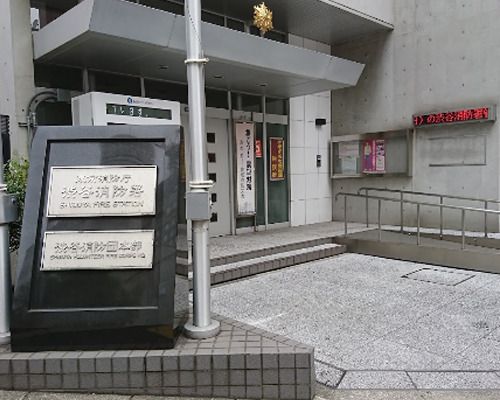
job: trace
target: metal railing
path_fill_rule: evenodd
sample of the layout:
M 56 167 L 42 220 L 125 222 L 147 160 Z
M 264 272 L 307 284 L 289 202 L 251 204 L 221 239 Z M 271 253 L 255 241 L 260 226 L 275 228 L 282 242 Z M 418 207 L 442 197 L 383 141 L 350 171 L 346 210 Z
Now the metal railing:
M 440 204 L 392 198 L 362 194 L 341 192 L 336 195 L 336 201 L 339 196 L 344 196 L 344 235 L 348 236 L 347 204 L 347 197 L 362 198 L 369 200 L 377 200 L 378 204 L 378 216 L 377 220 L 378 230 L 378 240 L 381 241 L 382 230 L 381 227 L 381 207 L 382 201 L 393 202 L 404 204 L 409 204 L 416 205 L 417 209 L 417 245 L 421 245 L 420 224 L 420 210 L 422 206 L 456 210 L 461 211 L 461 246 L 462 250 L 465 249 L 465 216 L 466 212 L 476 212 L 488 214 L 500 215 L 500 211 L 471 207 Z
M 366 196 L 368 196 L 369 192 L 379 192 L 398 193 L 400 196 L 401 205 L 400 206 L 400 231 L 404 232 L 404 207 L 403 202 L 405 194 L 410 195 L 422 196 L 439 198 L 439 204 L 436 205 L 440 207 L 440 238 L 443 239 L 443 209 L 445 205 L 445 199 L 449 199 L 469 201 L 478 202 L 484 205 L 484 210 L 488 210 L 489 204 L 500 204 L 500 200 L 496 199 L 477 198 L 461 196 L 450 195 L 438 193 L 393 189 L 369 187 L 361 187 L 356 194 L 360 194 L 364 191 Z M 488 231 L 487 222 L 488 212 L 484 211 L 484 237 L 488 239 Z M 369 226 L 369 220 L 368 197 L 366 200 L 366 225 Z

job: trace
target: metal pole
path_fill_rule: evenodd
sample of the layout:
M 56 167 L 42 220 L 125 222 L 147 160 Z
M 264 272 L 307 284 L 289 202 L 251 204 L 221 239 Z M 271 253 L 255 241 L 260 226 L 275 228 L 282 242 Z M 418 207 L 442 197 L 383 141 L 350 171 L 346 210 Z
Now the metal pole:
M 401 190 L 400 197 L 401 202 L 400 205 L 400 220 L 401 226 L 400 230 L 402 234 L 404 230 L 404 204 L 403 202 L 404 198 L 404 194 Z
M 443 196 L 440 196 L 440 238 L 442 241 L 443 237 L 443 205 L 444 201 Z
M 378 200 L 378 241 L 381 241 L 381 200 Z
M 462 228 L 462 234 L 461 249 L 464 250 L 465 248 L 465 210 L 462 210 L 461 222 Z
M 420 246 L 421 242 L 420 237 L 420 204 L 417 204 L 417 246 Z
M 486 211 L 484 214 L 484 234 L 485 238 L 489 238 L 488 237 L 487 220 L 488 214 Z M 485 201 L 485 210 L 489 209 L 488 208 L 488 201 Z
M 209 61 L 203 56 L 201 38 L 201 0 L 185 0 L 185 15 L 187 58 L 185 62 L 187 66 L 190 133 L 191 145 L 191 180 L 189 184 L 191 193 L 200 195 L 203 199 L 203 209 L 208 211 L 209 205 L 208 191 L 214 183 L 208 180 L 205 123 L 205 97 L 204 64 Z M 207 214 L 192 220 L 193 256 L 193 318 L 185 327 L 186 335 L 193 338 L 207 338 L 217 335 L 220 329 L 220 322 L 211 319 L 210 305 L 210 282 L 209 235 L 209 211 Z
M 365 189 L 366 201 L 365 199 L 366 215 L 366 227 L 369 227 L 369 211 L 368 194 L 368 189 Z
M 344 236 L 347 237 L 348 235 L 348 230 L 347 213 L 347 196 L 344 195 Z
M 11 299 L 12 284 L 11 279 L 9 241 L 9 237 L 8 222 L 3 220 L 0 224 L 0 344 L 5 344 L 10 343 L 10 321 Z M 4 200 L 7 195 L 7 188 L 4 182 L 3 161 L 3 145 L 1 135 L 0 136 L 0 215 L 6 215 L 6 204 Z

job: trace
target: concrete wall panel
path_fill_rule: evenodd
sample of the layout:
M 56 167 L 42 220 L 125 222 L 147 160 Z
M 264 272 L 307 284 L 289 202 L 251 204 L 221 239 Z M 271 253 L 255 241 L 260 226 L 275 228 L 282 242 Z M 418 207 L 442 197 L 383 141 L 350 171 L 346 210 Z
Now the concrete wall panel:
M 332 51 L 335 55 L 366 63 L 366 67 L 356 88 L 333 91 L 332 108 L 332 130 L 334 135 L 354 134 L 412 128 L 412 114 L 500 104 L 500 80 L 498 72 L 500 49 L 498 42 L 500 35 L 500 1 L 465 1 L 397 0 L 395 4 L 394 31 L 357 39 L 334 47 Z M 373 186 L 439 192 L 462 196 L 500 198 L 499 169 L 500 130 L 498 122 L 492 122 L 416 130 L 415 153 L 413 178 L 373 178 L 338 180 L 334 182 L 334 193 L 341 191 L 355 191 L 362 186 Z M 444 164 L 448 160 L 469 164 L 482 159 L 479 150 L 486 141 L 485 165 L 446 165 L 432 166 L 437 155 L 433 146 L 441 146 L 443 156 L 436 164 Z M 399 223 L 399 206 L 383 206 L 383 223 Z M 364 203 L 354 201 L 349 207 L 350 220 L 364 220 Z M 438 221 L 435 211 L 423 210 L 423 224 L 434 227 Z M 483 215 L 472 215 L 467 218 L 469 228 L 482 229 Z M 334 220 L 343 218 L 343 202 L 334 204 Z M 451 213 L 447 221 L 456 227 L 460 224 L 459 217 Z M 498 229 L 498 218 L 490 217 L 489 222 L 491 228 Z M 414 223 L 414 211 L 408 210 L 407 223 Z M 439 138 L 454 138 L 466 136 L 465 139 L 435 141 Z M 374 205 L 369 207 L 374 218 L 376 209 Z M 456 154 L 468 150 L 468 155 Z

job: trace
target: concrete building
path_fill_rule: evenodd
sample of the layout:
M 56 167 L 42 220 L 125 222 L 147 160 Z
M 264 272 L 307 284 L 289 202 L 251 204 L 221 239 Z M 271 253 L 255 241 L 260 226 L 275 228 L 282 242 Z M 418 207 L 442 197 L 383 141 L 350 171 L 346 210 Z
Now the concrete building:
M 341 191 L 356 192 L 360 187 L 374 186 L 493 199 L 500 199 L 500 133 L 493 114 L 500 95 L 500 80 L 495 73 L 500 55 L 496 21 L 500 16 L 500 4 L 495 0 L 432 1 L 398 0 L 269 0 L 265 2 L 273 12 L 275 29 L 263 38 L 251 23 L 253 1 L 203 0 L 203 43 L 209 62 L 206 67 L 207 129 L 210 179 L 214 179 L 212 235 L 233 234 L 249 230 L 310 224 L 344 218 L 344 202 L 334 198 Z M 9 116 L 12 152 L 25 155 L 33 125 L 72 124 L 70 98 L 91 91 L 177 101 L 187 105 L 183 6 L 182 1 L 152 0 L 125 1 L 121 0 L 5 0 L 0 8 L 1 44 L 0 114 Z M 236 122 L 251 122 L 255 130 L 255 215 L 238 214 Z M 473 121 L 436 121 L 435 115 L 487 108 L 489 117 Z M 381 146 L 381 167 L 368 170 L 363 159 L 366 141 Z M 348 201 L 348 218 L 354 221 L 365 221 L 365 201 L 356 199 Z M 383 203 L 383 223 L 399 224 L 399 205 Z M 273 176 L 273 153 L 280 142 L 282 146 L 283 176 Z M 438 210 L 423 209 L 422 225 L 435 226 Z M 470 228 L 482 229 L 484 216 L 471 214 L 467 221 Z M 414 116 L 432 115 L 430 126 L 414 127 Z M 445 218 L 455 226 L 460 223 L 460 216 L 448 211 Z M 407 206 L 404 220 L 413 224 L 415 210 Z M 488 230 L 498 230 L 498 219 L 488 218 Z M 182 124 L 187 131 L 187 107 L 182 107 Z M 375 201 L 369 205 L 372 222 L 377 211 Z

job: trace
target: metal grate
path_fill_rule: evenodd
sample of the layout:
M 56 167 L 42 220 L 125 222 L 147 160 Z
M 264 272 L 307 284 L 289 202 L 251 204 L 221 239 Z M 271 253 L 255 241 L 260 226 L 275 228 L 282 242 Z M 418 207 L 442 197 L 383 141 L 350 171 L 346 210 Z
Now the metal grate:
M 466 281 L 475 277 L 475 275 L 458 272 L 429 268 L 423 268 L 404 275 L 401 278 L 405 278 L 423 282 L 447 286 L 456 286 Z

